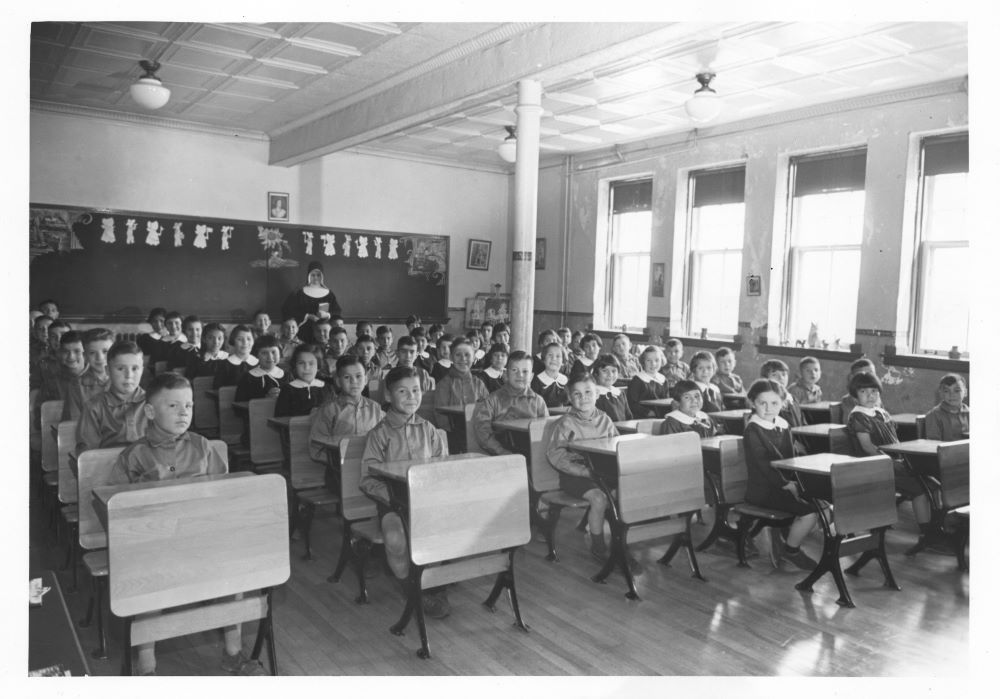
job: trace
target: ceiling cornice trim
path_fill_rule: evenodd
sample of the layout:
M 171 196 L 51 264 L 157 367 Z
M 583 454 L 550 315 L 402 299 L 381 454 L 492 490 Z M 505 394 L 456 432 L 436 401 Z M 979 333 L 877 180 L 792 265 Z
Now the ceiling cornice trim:
M 513 166 L 507 166 L 501 163 L 491 164 L 481 161 L 471 161 L 465 162 L 445 157 L 420 154 L 383 148 L 378 148 L 360 145 L 345 149 L 338 152 L 351 152 L 367 156 L 388 158 L 398 160 L 443 166 L 480 172 L 513 176 Z M 331 153 L 323 158 L 337 153 Z
M 518 35 L 538 23 L 508 23 L 434 56 L 430 59 L 379 82 L 376 86 L 356 92 L 347 97 L 329 104 L 322 108 L 271 131 L 272 138 L 329 115 L 339 110 L 448 64 Z
M 220 136 L 235 136 L 249 140 L 264 142 L 270 142 L 268 135 L 261 131 L 219 127 L 200 123 L 162 117 L 157 117 L 140 114 L 81 106 L 69 105 L 38 100 L 30 100 L 30 111 L 42 113 L 50 113 L 108 121 L 146 127 L 150 126 L 161 128 Z

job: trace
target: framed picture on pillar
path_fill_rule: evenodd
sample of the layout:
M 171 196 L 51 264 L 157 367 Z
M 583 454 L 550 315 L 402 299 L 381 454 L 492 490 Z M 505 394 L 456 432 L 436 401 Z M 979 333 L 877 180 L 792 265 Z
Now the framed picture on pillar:
M 467 263 L 467 268 L 477 270 L 488 270 L 490 261 L 492 242 L 487 240 L 470 239 L 469 244 Z
M 546 238 L 536 238 L 535 263 L 535 270 L 545 270 L 546 266 L 547 250 L 547 243 Z
M 665 281 L 665 263 L 653 263 L 651 273 L 651 296 L 660 298 L 664 297 Z

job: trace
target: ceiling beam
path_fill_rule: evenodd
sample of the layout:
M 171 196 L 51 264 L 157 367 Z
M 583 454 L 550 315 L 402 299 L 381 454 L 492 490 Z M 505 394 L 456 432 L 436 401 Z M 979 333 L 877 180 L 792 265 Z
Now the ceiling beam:
M 271 136 L 270 163 L 289 166 L 333 152 L 356 146 L 502 96 L 513 95 L 517 81 L 531 77 L 552 84 L 612 62 L 654 51 L 668 43 L 703 34 L 709 23 L 562 23 L 534 25 L 508 39 L 481 48 L 404 82 Z

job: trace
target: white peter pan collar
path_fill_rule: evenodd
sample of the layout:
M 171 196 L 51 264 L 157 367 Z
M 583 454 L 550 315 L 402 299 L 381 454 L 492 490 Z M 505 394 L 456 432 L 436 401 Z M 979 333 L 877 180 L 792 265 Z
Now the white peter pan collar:
M 210 357 L 205 357 L 204 361 L 209 361 L 224 360 L 229 357 L 229 353 L 224 350 L 218 350 L 214 356 Z
M 439 364 L 445 368 L 449 368 L 453 365 L 452 360 L 448 359 L 440 359 L 439 358 L 438 363 Z
M 282 379 L 284 376 L 284 372 L 279 366 L 275 366 L 267 373 L 258 366 L 251 369 L 249 373 L 255 377 L 260 378 L 266 375 L 270 376 L 275 379 Z
M 583 366 L 588 367 L 592 366 L 596 359 L 590 359 L 585 356 L 580 356 L 577 361 L 579 361 Z
M 779 416 L 776 417 L 773 423 L 765 421 L 754 414 L 750 418 L 749 422 L 756 424 L 765 429 L 770 430 L 777 428 L 784 429 L 788 429 L 789 425 L 787 421 Z
M 322 380 L 318 379 L 313 379 L 311 383 L 307 383 L 300 379 L 294 379 L 288 385 L 297 388 L 304 388 L 315 387 L 320 388 L 326 385 Z
M 418 357 L 426 359 L 430 357 L 430 356 L 429 352 L 425 350 L 426 351 L 420 352 L 418 350 L 417 355 Z
M 890 418 L 889 414 L 884 409 L 876 407 L 877 408 L 867 408 L 857 405 L 851 410 L 851 414 L 858 412 L 869 417 L 876 417 L 880 415 L 886 420 Z
M 665 417 L 671 418 L 685 425 L 691 425 L 697 423 L 710 423 L 710 420 L 707 414 L 701 411 L 697 411 L 696 416 L 692 417 L 679 410 L 673 410 Z
M 594 384 L 600 397 L 601 396 L 609 394 L 617 398 L 622 392 L 620 388 L 613 386 L 607 387 L 599 384 Z
M 244 360 L 239 359 L 236 355 L 228 355 L 226 361 L 227 361 L 235 366 L 238 366 L 244 363 L 248 364 L 249 366 L 254 367 L 259 363 L 258 359 L 252 355 L 250 355 Z
M 503 371 L 496 369 L 492 367 L 488 367 L 483 370 L 483 373 L 493 379 L 497 379 L 503 375 Z
M 647 373 L 645 370 L 641 370 L 634 375 L 645 383 L 654 382 L 660 385 L 664 384 L 666 377 L 660 373 L 652 374 Z
M 544 372 L 540 372 L 536 377 L 543 387 L 547 388 L 554 383 L 558 384 L 560 386 L 566 386 L 568 382 L 568 378 L 561 373 L 554 379 Z

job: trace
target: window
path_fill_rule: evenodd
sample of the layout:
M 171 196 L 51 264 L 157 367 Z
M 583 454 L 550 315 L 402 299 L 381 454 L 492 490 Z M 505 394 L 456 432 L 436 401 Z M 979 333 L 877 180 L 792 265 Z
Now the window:
M 611 216 L 609 236 L 608 295 L 608 325 L 612 328 L 620 328 L 624 325 L 630 328 L 644 328 L 647 324 L 647 304 L 649 292 L 651 231 L 652 223 L 652 180 L 617 182 L 611 185 Z
M 742 267 L 744 227 L 744 191 L 745 169 L 741 167 L 692 173 L 689 178 L 688 253 L 679 259 L 687 259 L 686 280 L 686 332 L 691 336 L 697 336 L 704 327 L 713 335 L 731 336 L 737 332 Z
M 914 341 L 914 351 L 946 353 L 955 345 L 961 353 L 968 351 L 969 318 L 970 310 L 969 265 L 970 261 L 966 214 L 968 167 L 968 133 L 923 139 L 921 147 L 917 264 L 914 307 L 916 311 Z
M 854 342 L 855 337 L 865 199 L 865 178 L 866 152 L 861 149 L 792 159 L 790 171 L 792 197 L 788 227 L 788 269 L 785 300 L 784 338 L 794 343 L 799 340 L 808 341 L 814 330 L 818 340 L 845 347 Z

